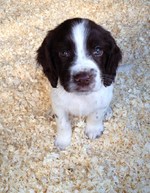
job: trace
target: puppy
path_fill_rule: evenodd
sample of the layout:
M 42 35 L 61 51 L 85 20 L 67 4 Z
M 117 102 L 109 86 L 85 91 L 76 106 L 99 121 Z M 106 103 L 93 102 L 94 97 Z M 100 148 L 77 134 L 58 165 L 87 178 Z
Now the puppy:
M 44 73 L 50 82 L 52 88 L 51 97 L 53 110 L 56 116 L 57 130 L 57 135 L 55 141 L 55 145 L 60 149 L 65 149 L 70 144 L 72 132 L 71 126 L 68 115 L 70 114 L 78 116 L 87 116 L 86 123 L 85 133 L 91 140 L 100 137 L 103 132 L 103 123 L 104 115 L 106 112 L 112 99 L 113 93 L 113 85 L 115 78 L 118 65 L 122 58 L 121 52 L 111 34 L 99 25 L 89 19 L 77 18 L 73 18 L 65 21 L 54 29 L 49 31 L 42 44 L 37 51 L 37 61 L 42 67 Z

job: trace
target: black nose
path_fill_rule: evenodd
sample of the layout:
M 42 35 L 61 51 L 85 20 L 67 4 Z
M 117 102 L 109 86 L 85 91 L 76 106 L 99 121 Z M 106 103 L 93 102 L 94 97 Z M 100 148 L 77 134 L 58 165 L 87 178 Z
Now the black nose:
M 74 83 L 75 83 L 79 86 L 88 86 L 93 80 L 93 73 L 89 72 L 80 72 L 74 75 L 73 76 Z

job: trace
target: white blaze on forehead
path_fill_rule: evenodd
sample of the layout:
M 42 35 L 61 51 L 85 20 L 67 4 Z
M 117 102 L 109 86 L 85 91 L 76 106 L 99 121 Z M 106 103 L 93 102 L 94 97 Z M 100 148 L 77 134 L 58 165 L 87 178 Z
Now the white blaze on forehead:
M 94 69 L 98 71 L 98 68 L 94 60 L 90 57 L 86 46 L 87 42 L 88 34 L 88 25 L 87 21 L 83 20 L 85 21 L 79 22 L 81 23 L 76 23 L 72 28 L 72 39 L 75 45 L 75 52 L 76 56 L 74 61 L 74 65 L 71 67 L 72 71 L 72 72 L 87 71 L 91 69 Z
M 75 44 L 76 52 L 76 54 L 78 58 L 79 59 L 83 58 L 82 59 L 86 56 L 86 43 L 87 31 L 86 27 L 85 23 L 86 24 L 84 20 L 83 22 L 75 24 L 72 29 L 72 37 Z
M 94 77 L 95 79 L 95 84 L 93 88 L 96 90 L 100 88 L 102 84 L 101 82 L 100 71 L 97 64 L 96 63 L 92 58 L 90 55 L 90 53 L 88 52 L 86 44 L 87 44 L 88 32 L 88 25 L 87 21 L 83 21 L 79 23 L 76 23 L 72 28 L 72 39 L 75 45 L 75 52 L 76 56 L 70 69 L 70 73 L 71 75 L 84 71 L 88 71 L 86 72 L 93 70 L 95 71 Z M 77 85 L 74 84 L 70 84 L 70 88 Z M 71 80 L 72 82 L 72 79 Z

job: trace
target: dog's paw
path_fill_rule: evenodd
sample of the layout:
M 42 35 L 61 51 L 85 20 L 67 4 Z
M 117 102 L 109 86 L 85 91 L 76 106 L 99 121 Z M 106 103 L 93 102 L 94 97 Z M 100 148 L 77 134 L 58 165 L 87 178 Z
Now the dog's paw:
M 104 115 L 104 120 L 106 121 L 110 120 L 113 115 L 113 111 L 112 111 L 111 107 L 107 107 L 109 108 L 107 109 Z
M 69 146 L 71 142 L 71 136 L 58 135 L 55 140 L 54 145 L 60 150 L 65 150 L 67 146 Z
M 95 139 L 100 137 L 103 133 L 103 125 L 100 125 L 96 126 L 87 126 L 85 130 L 85 132 L 86 136 L 90 139 Z

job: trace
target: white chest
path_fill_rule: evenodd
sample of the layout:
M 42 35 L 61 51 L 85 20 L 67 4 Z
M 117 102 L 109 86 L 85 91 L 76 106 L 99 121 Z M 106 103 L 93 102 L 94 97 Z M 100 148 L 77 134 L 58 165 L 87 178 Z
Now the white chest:
M 55 111 L 62 109 L 69 113 L 73 115 L 80 116 L 86 116 L 91 113 L 97 110 L 98 109 L 103 109 L 108 107 L 111 101 L 113 93 L 113 85 L 112 85 L 108 87 L 103 87 L 99 90 L 97 92 L 93 92 L 86 95 L 82 95 L 74 93 L 69 93 L 67 92 L 61 87 L 54 89 L 52 89 L 52 94 L 51 92 L 52 100 L 52 105 Z

